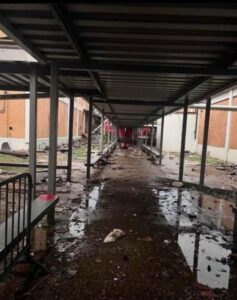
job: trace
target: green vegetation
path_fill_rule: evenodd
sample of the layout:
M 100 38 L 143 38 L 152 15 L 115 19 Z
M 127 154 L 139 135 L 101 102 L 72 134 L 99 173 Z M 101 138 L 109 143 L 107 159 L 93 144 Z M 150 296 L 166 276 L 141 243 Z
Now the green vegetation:
M 85 144 L 86 145 L 81 145 L 81 147 L 79 148 L 74 148 L 73 151 L 73 159 L 78 160 L 85 160 L 87 155 L 87 145 Z M 96 152 L 99 151 L 99 146 L 97 145 L 92 145 L 92 152 Z
M 213 165 L 222 163 L 225 162 L 221 160 L 216 158 L 210 157 L 207 156 L 206 161 L 207 164 Z M 201 163 L 201 155 L 200 155 L 196 153 L 192 154 L 188 156 L 187 155 L 188 160 L 199 163 Z
M 28 159 L 26 158 L 22 158 L 8 155 L 4 154 L 0 154 L 0 164 L 1 162 L 8 163 L 28 163 Z M 9 172 L 23 172 L 28 170 L 28 168 L 21 168 L 4 166 L 0 166 L 0 168 L 2 171 Z

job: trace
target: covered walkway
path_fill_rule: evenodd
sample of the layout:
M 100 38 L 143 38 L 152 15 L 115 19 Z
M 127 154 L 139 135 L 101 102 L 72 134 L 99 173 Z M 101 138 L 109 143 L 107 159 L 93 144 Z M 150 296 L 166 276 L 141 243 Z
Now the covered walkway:
M 55 244 L 44 264 L 50 271 L 49 275 L 32 282 L 28 290 L 32 290 L 28 295 L 30 299 L 135 299 L 213 299 L 214 294 L 211 289 L 203 286 L 208 286 L 218 291 L 215 299 L 235 299 L 237 283 L 236 269 L 234 265 L 230 266 L 225 264 L 232 250 L 226 250 L 225 243 L 231 243 L 232 238 L 229 234 L 233 226 L 234 216 L 230 207 L 230 202 L 200 193 L 192 189 L 176 188 L 168 184 L 160 183 L 158 178 L 160 174 L 158 165 L 151 163 L 138 147 L 127 150 L 121 150 L 117 149 L 110 159 L 111 165 L 107 165 L 102 171 L 95 171 L 90 184 L 84 191 L 77 189 L 77 197 L 61 195 L 59 207 L 67 206 L 67 211 L 57 211 L 54 233 Z M 125 236 L 115 242 L 107 244 L 102 242 L 106 235 L 115 228 L 119 228 L 125 232 Z
M 1 183 L 4 203 L 4 220 L 0 225 L 4 234 L 0 237 L 3 247 L 0 251 L 0 266 L 4 275 L 13 268 L 23 252 L 29 260 L 31 245 L 31 202 L 44 209 L 38 212 L 37 219 L 46 216 L 52 236 L 43 240 L 49 241 L 52 249 L 42 262 L 50 272 L 40 279 L 32 277 L 27 289 L 19 295 L 33 299 L 199 299 L 236 299 L 236 243 L 237 223 L 236 194 L 231 189 L 231 202 L 203 193 L 205 183 L 207 147 L 212 96 L 236 83 L 237 67 L 237 5 L 233 3 L 160 3 L 140 1 L 99 3 L 82 1 L 77 3 L 0 4 L 0 28 L 6 35 L 11 47 L 21 47 L 34 58 L 35 62 L 0 61 L 0 90 L 13 92 L 7 95 L 0 95 L 0 100 L 29 99 L 29 160 L 29 184 L 20 177 L 19 181 Z M 102 126 L 105 117 L 112 123 L 108 141 L 117 144 L 119 128 L 129 128 L 135 137 L 139 128 L 152 127 L 155 120 L 161 119 L 159 149 L 152 151 L 159 161 L 148 160 L 138 147 L 127 150 L 118 150 L 111 156 L 110 163 L 101 169 L 93 169 L 92 136 L 92 119 L 94 107 L 100 112 Z M 188 107 L 200 101 L 204 102 L 198 109 L 205 109 L 201 161 L 197 176 L 198 190 L 182 185 L 185 178 L 185 153 Z M 167 169 L 162 168 L 164 116 L 183 109 L 182 132 L 180 136 L 180 152 L 175 187 L 170 180 L 160 180 Z M 49 132 L 47 194 L 37 197 L 36 181 L 37 161 L 37 114 L 38 100 L 49 98 Z M 87 157 L 80 170 L 84 175 L 77 178 L 72 167 L 74 100 L 78 96 L 85 97 L 89 103 Z M 59 166 L 57 162 L 59 97 L 67 97 L 70 101 L 68 129 L 67 165 Z M 57 189 L 57 171 L 60 167 L 67 170 L 66 193 Z M 105 236 L 116 228 L 123 230 L 126 235 L 112 244 L 103 243 Z M 105 153 L 104 126 L 100 128 L 100 151 L 97 155 L 96 162 L 105 158 Z M 149 152 L 153 145 L 152 137 L 149 144 L 146 136 L 143 147 Z M 20 227 L 20 215 L 28 220 Z M 17 211 L 15 205 L 16 193 L 18 197 Z M 8 288 L 6 293 L 15 291 Z

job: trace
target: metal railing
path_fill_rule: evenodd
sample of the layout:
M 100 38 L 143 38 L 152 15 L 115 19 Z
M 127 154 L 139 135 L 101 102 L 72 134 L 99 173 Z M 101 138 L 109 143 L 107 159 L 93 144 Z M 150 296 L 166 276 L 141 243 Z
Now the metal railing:
M 31 229 L 30 225 L 31 221 L 32 181 L 31 175 L 28 173 L 24 173 L 0 182 L 0 277 L 2 277 L 5 273 L 11 269 L 22 254 L 26 254 L 29 252 L 31 243 Z

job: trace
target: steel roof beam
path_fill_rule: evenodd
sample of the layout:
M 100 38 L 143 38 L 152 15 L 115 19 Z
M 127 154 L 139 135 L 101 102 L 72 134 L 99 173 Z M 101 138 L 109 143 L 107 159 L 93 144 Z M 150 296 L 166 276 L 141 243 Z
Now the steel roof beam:
M 48 65 L 40 65 L 39 63 L 35 62 L 26 62 L 6 61 L 0 61 L 0 73 L 19 74 L 30 74 L 30 73 L 33 69 L 37 69 L 37 73 L 38 72 L 42 75 L 50 75 L 50 66 Z
M 4 32 L 9 37 L 13 40 L 21 47 L 25 50 L 33 57 L 39 62 L 44 64 L 47 60 L 45 56 L 29 42 L 26 40 L 25 39 L 15 28 L 1 13 L 0 16 L 0 27 Z
M 148 114 L 141 113 L 143 114 L 139 113 L 122 113 L 118 112 L 117 115 L 120 116 L 124 116 L 122 115 L 127 116 L 148 116 L 151 114 L 146 113 Z M 114 115 L 114 113 L 107 113 L 109 112 L 105 113 L 108 115 Z
M 99 96 L 98 92 L 95 88 L 94 90 L 90 89 L 70 89 L 70 94 L 72 94 L 79 97 L 80 96 Z M 29 90 L 29 86 L 27 85 L 1 85 L 0 83 L 0 90 L 11 91 L 24 91 L 28 92 Z M 50 88 L 46 86 L 45 87 L 39 86 L 37 90 L 39 91 L 37 92 L 49 92 Z M 62 90 L 60 87 L 60 91 L 62 92 Z
M 54 16 L 58 22 L 65 33 L 72 46 L 75 50 L 80 58 L 83 62 L 88 63 L 89 61 L 87 54 L 78 40 L 79 40 L 78 34 L 75 33 L 78 32 L 78 28 L 75 29 L 73 24 L 68 16 L 68 14 L 66 6 L 62 4 L 50 4 L 50 8 Z M 104 97 L 106 97 L 106 93 L 100 80 L 97 74 L 89 70 L 88 71 L 88 72 L 92 80 L 99 91 Z M 110 107 L 111 111 L 114 112 L 111 106 Z
M 60 70 L 60 76 L 86 76 L 88 71 L 116 73 L 117 75 L 121 73 L 131 74 L 151 74 L 155 73 L 160 74 L 177 75 L 175 74 L 186 75 L 190 75 L 197 76 L 201 75 L 210 76 L 223 76 L 232 77 L 237 76 L 237 69 L 227 69 L 223 67 L 213 66 L 215 67 L 186 67 L 154 65 L 145 64 L 143 65 L 128 64 L 106 63 L 83 63 L 77 60 L 75 61 L 62 62 L 61 60 L 56 60 L 61 69 Z M 36 68 L 40 75 L 50 75 L 50 65 L 41 65 L 37 63 L 30 62 L 23 62 L 1 61 L 0 64 L 0 73 L 23 74 L 29 74 L 32 68 Z
M 237 69 L 226 69 L 226 67 L 221 67 L 216 66 L 208 67 L 199 66 L 195 67 L 175 66 L 166 66 L 154 64 L 139 64 L 113 63 L 103 63 L 99 62 L 93 63 L 83 63 L 77 60 L 70 60 L 66 62 L 66 63 L 60 60 L 56 60 L 62 70 L 62 75 L 64 72 L 64 68 L 66 74 L 69 75 L 71 70 L 76 69 L 82 71 L 106 72 L 119 74 L 118 73 L 128 74 L 129 73 L 137 74 L 141 73 L 145 73 L 171 74 L 177 74 L 199 76 L 205 75 L 206 76 L 237 76 Z M 77 73 L 74 71 L 72 71 L 72 75 Z
M 28 93 L 24 93 L 22 94 L 12 94 L 0 95 L 0 100 L 17 100 L 26 99 L 30 99 L 30 94 Z M 37 96 L 37 98 L 49 98 L 49 93 L 38 93 Z
M 103 101 L 95 99 L 93 101 L 98 104 L 116 104 L 131 105 L 135 105 L 152 106 L 157 106 L 162 107 L 166 106 L 173 107 L 181 107 L 184 105 L 180 104 L 174 104 L 168 103 L 164 101 L 163 102 L 159 101 L 150 101 L 130 100 L 126 100 L 108 99 L 107 101 Z
M 51 4 L 50 7 L 51 11 L 65 33 L 72 46 L 75 50 L 80 58 L 83 62 L 88 63 L 89 61 L 87 55 L 82 47 L 79 43 L 78 40 L 78 36 L 76 36 L 73 26 L 73 25 L 67 15 L 67 10 L 65 6 L 61 4 Z M 98 89 L 101 93 L 101 94 L 105 95 L 103 88 L 99 80 L 96 75 L 93 72 L 89 71 L 90 76 L 92 80 Z

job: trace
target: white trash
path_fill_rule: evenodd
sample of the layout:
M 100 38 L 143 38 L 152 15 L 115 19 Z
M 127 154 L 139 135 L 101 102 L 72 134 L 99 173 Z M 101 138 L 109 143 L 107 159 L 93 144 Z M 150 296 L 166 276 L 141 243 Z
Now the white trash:
M 125 232 L 120 229 L 114 229 L 105 237 L 104 242 L 105 243 L 107 243 L 114 242 L 124 236 L 125 236 Z
M 174 181 L 172 184 L 172 186 L 177 187 L 182 187 L 183 186 L 183 182 L 178 181 Z

